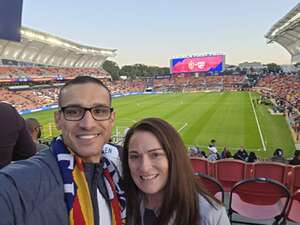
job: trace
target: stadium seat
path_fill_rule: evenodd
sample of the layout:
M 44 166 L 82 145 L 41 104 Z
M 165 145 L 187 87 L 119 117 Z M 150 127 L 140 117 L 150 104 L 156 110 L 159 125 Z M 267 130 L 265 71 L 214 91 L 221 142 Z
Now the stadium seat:
M 286 216 L 286 219 L 300 224 L 300 189 L 293 194 L 289 205 L 288 208 Z M 281 224 L 286 224 L 286 220 L 283 220 L 285 221 Z
M 287 170 L 287 168 L 285 164 L 273 162 L 257 162 L 253 164 L 254 168 L 253 167 L 253 172 L 252 176 L 255 177 L 261 177 L 270 178 L 274 180 L 276 180 L 282 183 L 282 184 L 286 184 Z
M 290 197 L 289 191 L 284 185 L 277 181 L 269 178 L 255 178 L 246 179 L 239 182 L 233 187 L 230 193 L 229 206 L 229 210 L 228 214 L 231 222 L 249 224 L 261 224 L 259 223 L 237 221 L 233 221 L 232 217 L 234 213 L 246 218 L 260 221 L 265 222 L 265 220 L 274 220 L 273 224 L 277 224 L 280 220 L 285 218 L 285 214 L 288 204 Z
M 300 189 L 300 166 L 289 166 L 287 167 L 289 171 L 287 177 L 287 183 L 291 193 L 293 193 Z
M 221 183 L 223 187 L 225 192 L 230 192 L 231 189 L 234 185 L 236 183 L 244 179 L 245 179 L 246 163 L 242 161 L 238 160 L 225 159 L 223 160 L 219 160 L 214 163 L 215 169 L 214 168 L 215 174 L 215 178 Z
M 197 173 L 199 172 L 203 174 L 210 175 L 212 174 L 212 166 L 210 162 L 207 159 L 198 157 L 190 157 L 190 160 L 194 169 L 194 172 Z
M 195 173 L 196 178 L 199 183 L 201 187 L 205 188 L 210 194 L 214 196 L 222 202 L 224 202 L 224 190 L 221 184 L 214 178 L 205 174 L 199 173 Z

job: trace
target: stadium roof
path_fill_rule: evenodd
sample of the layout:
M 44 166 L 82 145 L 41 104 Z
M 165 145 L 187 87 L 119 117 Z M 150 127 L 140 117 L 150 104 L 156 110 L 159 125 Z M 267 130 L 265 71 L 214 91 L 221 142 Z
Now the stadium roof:
M 0 59 L 10 59 L 38 64 L 65 67 L 77 67 L 96 68 L 100 67 L 106 58 L 116 56 L 116 49 L 109 49 L 92 47 L 79 44 L 50 34 L 25 27 L 21 27 L 21 42 L 14 42 L 0 39 Z
M 275 42 L 279 43 L 282 46 L 291 54 L 291 62 L 294 63 L 299 63 L 300 61 L 300 3 L 298 3 L 292 10 L 275 24 L 265 36 L 268 40 L 269 39 L 268 43 Z

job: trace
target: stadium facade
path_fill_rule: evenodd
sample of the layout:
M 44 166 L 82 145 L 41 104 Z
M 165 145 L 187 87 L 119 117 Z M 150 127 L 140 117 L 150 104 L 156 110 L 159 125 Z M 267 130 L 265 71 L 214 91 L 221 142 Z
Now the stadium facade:
M 291 57 L 291 63 L 296 64 L 296 63 L 300 63 L 300 3 L 298 3 L 292 10 L 288 12 L 285 16 L 272 26 L 265 36 L 268 40 L 267 43 L 277 42 L 279 44 L 283 47 L 290 53 Z
M 107 58 L 116 56 L 116 49 L 112 49 L 100 48 L 82 45 L 56 36 L 29 28 L 25 27 L 21 27 L 21 42 L 8 41 L 0 38 L 0 59 L 8 59 L 32 63 L 41 65 L 45 65 L 61 67 L 97 68 L 99 68 Z

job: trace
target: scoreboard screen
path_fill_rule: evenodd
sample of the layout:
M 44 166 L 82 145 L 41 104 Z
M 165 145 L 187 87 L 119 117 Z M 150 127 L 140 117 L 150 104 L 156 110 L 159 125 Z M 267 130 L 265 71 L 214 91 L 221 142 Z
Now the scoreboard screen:
M 219 72 L 223 71 L 224 66 L 225 56 L 223 55 L 210 55 L 212 56 L 191 57 L 181 58 L 177 58 L 171 59 L 170 68 L 171 74 L 182 73 L 205 72 Z

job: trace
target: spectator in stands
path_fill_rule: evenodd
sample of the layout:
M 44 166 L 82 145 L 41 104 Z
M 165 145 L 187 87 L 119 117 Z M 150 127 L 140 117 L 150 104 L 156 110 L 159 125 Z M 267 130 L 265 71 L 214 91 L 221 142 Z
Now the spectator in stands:
M 172 126 L 163 120 L 156 118 L 146 118 L 134 124 L 128 132 L 125 138 L 124 147 L 124 159 L 123 163 L 124 181 L 124 187 L 127 199 L 127 225 L 147 224 L 152 225 L 158 224 L 165 225 L 170 224 L 174 225 L 185 224 L 228 225 L 230 224 L 224 207 L 213 197 L 204 192 L 195 179 L 193 173 L 192 167 L 186 152 L 185 146 L 180 136 Z M 181 172 L 184 168 L 184 173 Z
M 226 152 L 224 156 L 224 159 L 233 158 L 233 157 L 230 151 L 229 150 L 227 151 Z
M 234 154 L 233 158 L 236 159 L 244 161 L 246 161 L 247 157 L 248 157 L 248 153 L 247 152 L 243 146 L 241 146 L 239 150 Z
M 0 225 L 12 224 L 41 224 L 50 225 L 57 224 L 62 225 L 75 224 L 124 225 L 126 213 L 125 208 L 125 197 L 120 185 L 120 179 L 116 167 L 108 160 L 102 156 L 101 151 L 104 145 L 109 140 L 114 122 L 115 114 L 111 106 L 111 95 L 106 86 L 98 79 L 86 76 L 79 76 L 67 83 L 60 91 L 58 104 L 60 109 L 55 113 L 55 122 L 62 135 L 54 139 L 51 144 L 51 148 L 40 152 L 31 158 L 11 164 L 0 170 Z
M 48 148 L 48 146 L 39 142 L 39 140 L 41 137 L 41 126 L 38 121 L 34 118 L 29 118 L 25 119 L 26 126 L 36 146 L 36 150 L 39 151 L 43 150 L 44 149 Z
M 197 146 L 193 146 L 189 148 L 188 153 L 189 157 L 195 157 L 206 158 L 206 156 L 205 152 L 198 147 Z
M 284 157 L 284 154 L 282 149 L 278 148 L 274 151 L 273 155 L 270 159 L 270 161 L 278 162 L 283 163 L 287 163 L 287 161 Z
M 215 161 L 221 158 L 220 157 L 218 154 L 217 149 L 214 145 L 210 144 L 208 147 L 208 151 L 209 150 L 207 159 L 210 161 Z
M 251 151 L 246 159 L 246 162 L 248 162 L 252 163 L 257 161 L 257 157 L 255 153 L 256 152 Z
M 26 128 L 24 120 L 18 113 L 14 107 L 9 104 L 0 101 L 0 122 L 1 126 L 0 131 L 0 168 L 1 168 L 13 161 L 24 159 L 28 158 L 36 153 L 36 149 L 34 144 Z
M 230 158 L 233 156 L 231 156 L 231 152 L 228 150 L 226 146 L 222 149 L 224 150 L 221 152 L 220 158 L 222 159 L 226 158 Z M 228 157 L 229 155 L 230 157 Z
M 295 150 L 294 154 L 294 158 L 288 163 L 291 165 L 300 165 L 300 150 Z

